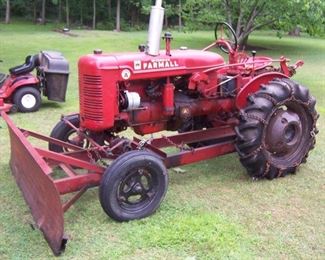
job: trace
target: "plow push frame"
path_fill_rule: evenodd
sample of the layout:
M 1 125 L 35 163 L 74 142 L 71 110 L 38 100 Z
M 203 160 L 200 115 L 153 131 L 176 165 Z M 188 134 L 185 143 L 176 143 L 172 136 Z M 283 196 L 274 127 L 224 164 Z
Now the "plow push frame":
M 161 160 L 166 168 L 170 168 L 209 159 L 236 151 L 234 145 L 235 133 L 232 127 L 228 126 L 188 132 L 169 136 L 163 136 L 146 140 L 141 140 L 135 137 L 131 140 L 124 138 L 112 147 L 98 145 L 94 140 L 85 136 L 93 145 L 89 148 L 84 148 L 27 130 L 18 128 L 6 113 L 1 112 L 1 116 L 7 124 L 10 137 L 11 150 L 10 165 L 11 170 L 35 221 L 36 227 L 40 229 L 49 245 L 55 255 L 60 255 L 65 249 L 68 238 L 64 229 L 64 213 L 90 188 L 99 186 L 106 169 L 110 167 L 104 160 L 114 160 L 120 155 L 114 152 L 127 145 L 129 151 L 146 150 Z M 63 153 L 58 153 L 34 146 L 29 142 L 28 138 L 32 138 L 61 146 L 70 150 Z M 186 146 L 185 144 L 213 140 L 213 144 L 196 148 Z M 180 149 L 178 153 L 167 154 L 162 148 L 173 147 Z M 70 193 L 74 194 L 64 202 L 61 196 Z M 60 169 L 60 175 L 56 170 Z

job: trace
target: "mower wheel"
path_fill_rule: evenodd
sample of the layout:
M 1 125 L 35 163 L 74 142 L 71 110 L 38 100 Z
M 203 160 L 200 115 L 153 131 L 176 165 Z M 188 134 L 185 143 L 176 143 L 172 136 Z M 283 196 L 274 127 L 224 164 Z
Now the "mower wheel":
M 75 129 L 74 129 L 64 121 L 60 120 L 53 129 L 50 135 L 50 137 L 66 142 L 82 147 L 87 147 L 90 145 L 86 141 L 79 137 Z M 80 122 L 79 115 L 77 114 L 73 114 L 75 115 L 69 115 L 65 117 L 66 120 L 76 127 L 79 128 Z M 49 150 L 55 152 L 59 153 L 66 152 L 66 149 L 59 145 L 54 144 L 50 143 L 49 146 Z
M 14 103 L 17 107 L 19 111 L 24 113 L 27 112 L 34 112 L 38 110 L 41 104 L 41 94 L 39 90 L 33 87 L 21 87 L 14 93 L 13 100 Z
M 309 94 L 308 89 L 289 79 L 275 79 L 265 85 L 262 85 L 260 90 L 253 94 L 248 99 L 248 104 L 245 109 L 241 110 L 240 123 L 235 129 L 237 136 L 237 140 L 235 146 L 239 154 L 241 162 L 251 176 L 255 178 L 265 178 L 272 179 L 278 177 L 282 177 L 290 173 L 295 173 L 298 166 L 306 161 L 309 151 L 314 148 L 315 142 L 315 136 L 318 131 L 316 127 L 316 122 L 319 116 L 315 109 L 316 99 Z
M 137 150 L 125 153 L 116 159 L 106 170 L 102 179 L 99 190 L 99 197 L 101 205 L 107 215 L 117 221 L 127 221 L 146 217 L 154 213 L 162 201 L 166 193 L 168 184 L 168 177 L 166 168 L 161 160 L 154 154 L 150 152 Z

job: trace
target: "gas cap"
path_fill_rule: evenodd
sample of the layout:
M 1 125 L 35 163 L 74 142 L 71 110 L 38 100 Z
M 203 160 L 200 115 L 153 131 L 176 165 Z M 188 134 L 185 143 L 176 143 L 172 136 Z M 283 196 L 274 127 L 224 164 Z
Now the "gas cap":
M 98 55 L 102 54 L 102 50 L 100 49 L 96 49 L 92 52 L 97 55 Z

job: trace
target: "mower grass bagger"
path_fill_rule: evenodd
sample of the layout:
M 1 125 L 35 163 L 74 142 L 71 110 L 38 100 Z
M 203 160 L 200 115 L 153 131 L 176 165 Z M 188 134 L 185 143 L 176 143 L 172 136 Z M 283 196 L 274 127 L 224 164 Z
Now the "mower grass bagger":
M 157 210 L 165 195 L 168 184 L 168 168 L 197 162 L 237 151 L 240 160 L 250 176 L 257 179 L 283 177 L 296 171 L 300 164 L 305 162 L 309 152 L 315 144 L 317 113 L 315 109 L 316 100 L 304 86 L 290 79 L 303 62 L 299 61 L 292 66 L 284 56 L 277 60 L 267 57 L 247 54 L 238 50 L 236 35 L 228 23 L 218 23 L 215 30 L 216 41 L 202 50 L 191 50 L 184 47 L 171 51 L 171 33 L 165 33 L 164 38 L 166 46 L 165 50 L 160 50 L 160 44 L 164 12 L 161 0 L 157 0 L 151 11 L 147 45 L 139 45 L 139 52 L 119 54 L 105 53 L 98 49 L 92 54 L 82 56 L 78 62 L 80 111 L 71 115 L 63 116 L 53 129 L 50 137 L 16 127 L 7 114 L 2 112 L 3 119 L 7 122 L 11 143 L 11 154 L 10 167 L 37 225 L 56 256 L 64 250 L 68 238 L 64 233 L 64 214 L 80 197 L 88 189 L 99 185 L 99 202 L 107 215 L 117 221 L 127 221 L 147 217 Z M 131 129 L 138 135 L 143 136 L 163 131 L 172 131 L 171 135 L 152 136 L 146 139 L 126 138 L 120 134 L 127 129 Z M 48 142 L 48 149 L 30 144 L 31 137 Z M 209 50 L 215 47 L 228 54 L 228 61 L 218 54 Z
M 31 56 L 27 56 L 24 64 L 9 69 L 9 76 L 0 72 L 0 111 L 9 112 L 16 112 L 17 110 L 21 112 L 35 112 L 41 107 L 41 93 L 50 100 L 60 102 L 64 102 L 66 93 L 69 71 L 69 65 L 68 63 L 61 53 L 50 51 L 43 51 L 38 54 Z M 36 68 L 36 76 L 31 73 Z

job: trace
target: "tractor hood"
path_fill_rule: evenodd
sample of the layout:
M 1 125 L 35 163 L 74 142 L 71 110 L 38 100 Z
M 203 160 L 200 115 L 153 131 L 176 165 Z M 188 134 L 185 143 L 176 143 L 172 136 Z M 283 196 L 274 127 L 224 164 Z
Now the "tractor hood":
M 223 57 L 218 54 L 212 52 L 197 50 L 172 50 L 170 56 L 163 54 L 154 57 L 141 52 L 138 53 L 92 54 L 81 57 L 79 61 L 79 69 L 81 69 L 88 74 L 102 74 L 97 72 L 100 70 L 121 70 L 120 75 L 120 80 L 129 80 L 150 78 L 172 76 L 188 74 L 198 71 L 202 71 L 216 66 L 225 64 Z M 165 51 L 161 51 L 162 54 Z

